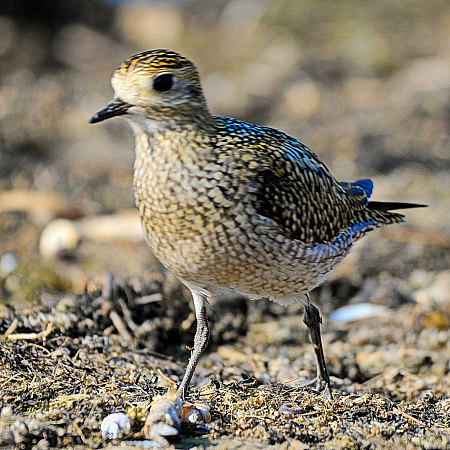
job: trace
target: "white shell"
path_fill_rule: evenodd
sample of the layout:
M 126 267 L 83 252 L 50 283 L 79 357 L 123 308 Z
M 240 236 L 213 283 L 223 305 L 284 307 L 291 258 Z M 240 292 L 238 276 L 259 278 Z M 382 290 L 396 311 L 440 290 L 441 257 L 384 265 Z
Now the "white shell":
M 123 412 L 111 414 L 104 418 L 102 422 L 101 427 L 102 436 L 104 440 L 110 439 L 110 440 L 118 438 L 121 434 L 125 434 L 129 432 L 131 428 L 131 423 L 129 418 Z
M 5 277 L 15 270 L 16 270 L 19 264 L 19 260 L 17 256 L 11 253 L 5 253 L 0 259 L 0 275 L 4 277 Z
M 41 255 L 45 258 L 53 258 L 60 250 L 72 250 L 77 246 L 79 239 L 79 234 L 75 224 L 71 221 L 64 219 L 56 219 L 48 224 L 44 229 L 40 237 L 39 248 Z

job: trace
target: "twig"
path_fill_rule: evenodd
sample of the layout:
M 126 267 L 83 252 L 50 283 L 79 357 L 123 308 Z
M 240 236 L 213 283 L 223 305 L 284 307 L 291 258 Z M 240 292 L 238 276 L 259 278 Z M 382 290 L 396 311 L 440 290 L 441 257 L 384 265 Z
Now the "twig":
M 51 356 L 56 352 L 62 348 L 67 344 L 68 340 L 68 338 L 66 338 L 64 342 L 56 349 L 48 354 L 47 357 L 50 357 Z
M 162 378 L 168 382 L 173 386 L 176 386 L 177 384 L 176 382 L 167 376 L 158 368 L 157 373 L 158 371 L 158 375 L 162 377 Z
M 19 323 L 17 318 L 15 318 L 12 322 L 11 324 L 5 332 L 4 334 L 0 335 L 0 339 L 2 340 L 6 338 L 15 331 Z
M 133 342 L 133 339 L 131 335 L 126 328 L 126 326 L 124 322 L 117 312 L 111 310 L 110 314 L 110 318 L 119 333 L 122 337 L 124 339 L 129 342 Z
M 50 351 L 44 347 L 40 345 L 32 343 L 27 343 L 22 346 L 21 349 L 24 349 L 30 347 L 35 347 L 40 349 L 46 352 L 48 354 L 46 355 L 47 357 L 49 353 L 50 355 Z
M 44 331 L 42 331 L 39 333 L 28 333 L 12 334 L 8 336 L 9 339 L 14 341 L 15 340 L 38 340 L 40 339 L 45 340 L 48 335 L 53 331 L 53 326 L 50 322 Z
M 122 309 L 123 315 L 126 322 L 130 329 L 135 332 L 138 328 L 138 324 L 137 326 L 132 319 L 132 316 L 130 311 L 126 303 L 123 299 L 119 298 L 118 297 L 118 302 Z
M 75 429 L 79 435 L 84 444 L 87 444 L 87 441 L 86 441 L 84 436 L 80 428 L 76 422 L 73 422 L 73 425 Z
M 426 424 L 403 411 L 395 407 L 394 406 L 393 411 L 394 413 L 399 414 L 403 416 L 408 420 L 410 420 L 420 426 L 426 427 Z
M 15 374 L 13 375 L 7 379 L 6 380 L 5 382 L 0 385 L 0 389 L 2 389 L 9 383 L 14 380 L 17 380 L 20 376 L 20 374 Z

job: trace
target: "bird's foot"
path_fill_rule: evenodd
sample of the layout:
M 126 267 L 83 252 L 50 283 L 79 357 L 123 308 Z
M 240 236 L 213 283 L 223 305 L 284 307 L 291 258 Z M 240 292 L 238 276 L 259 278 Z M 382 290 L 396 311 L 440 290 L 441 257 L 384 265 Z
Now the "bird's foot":
M 327 399 L 332 399 L 332 391 L 330 383 L 325 380 L 321 379 L 321 378 L 317 376 L 312 379 L 304 383 L 297 385 L 297 387 L 306 388 L 308 388 L 314 386 L 315 391 L 321 392 L 324 398 Z

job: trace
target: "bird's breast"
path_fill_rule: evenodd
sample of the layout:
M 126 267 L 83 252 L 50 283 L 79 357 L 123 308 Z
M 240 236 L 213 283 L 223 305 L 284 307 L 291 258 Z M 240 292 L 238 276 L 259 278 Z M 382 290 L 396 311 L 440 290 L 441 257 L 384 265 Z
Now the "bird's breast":
M 160 261 L 180 276 L 187 271 L 198 271 L 200 265 L 218 261 L 221 254 L 242 231 L 240 227 L 249 221 L 248 217 L 252 212 L 252 201 L 245 176 L 240 176 L 237 182 L 234 171 L 228 171 L 229 167 L 217 161 L 217 156 L 207 152 L 195 151 L 186 144 L 180 149 L 165 141 L 162 145 L 137 152 L 134 175 L 134 193 L 136 205 L 139 211 L 148 244 Z

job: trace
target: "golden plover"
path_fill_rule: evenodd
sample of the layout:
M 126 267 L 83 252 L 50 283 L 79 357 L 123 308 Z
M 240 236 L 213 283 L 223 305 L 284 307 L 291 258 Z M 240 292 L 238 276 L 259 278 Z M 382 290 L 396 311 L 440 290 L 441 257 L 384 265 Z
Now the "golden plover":
M 324 385 L 327 395 L 331 394 L 330 380 L 326 367 L 320 332 L 321 316 L 315 305 L 311 303 L 308 293 L 322 282 L 326 276 L 347 254 L 356 240 L 378 227 L 404 221 L 403 216 L 390 210 L 416 207 L 421 205 L 368 201 L 373 188 L 370 179 L 350 183 L 337 181 L 316 154 L 297 140 L 278 130 L 246 123 L 232 118 L 211 116 L 202 93 L 199 74 L 193 63 L 176 52 L 165 50 L 151 50 L 131 57 L 121 64 L 111 79 L 115 95 L 113 101 L 91 119 L 91 124 L 121 115 L 128 120 L 135 136 L 136 152 L 133 181 L 135 202 L 140 214 L 148 245 L 158 259 L 190 289 L 194 301 L 197 323 L 193 352 L 178 391 L 181 396 L 185 394 L 201 354 L 207 345 L 209 334 L 205 303 L 207 298 L 231 290 L 247 295 L 251 299 L 266 297 L 283 305 L 299 302 L 305 307 L 304 322 L 308 328 L 317 360 L 317 389 Z

